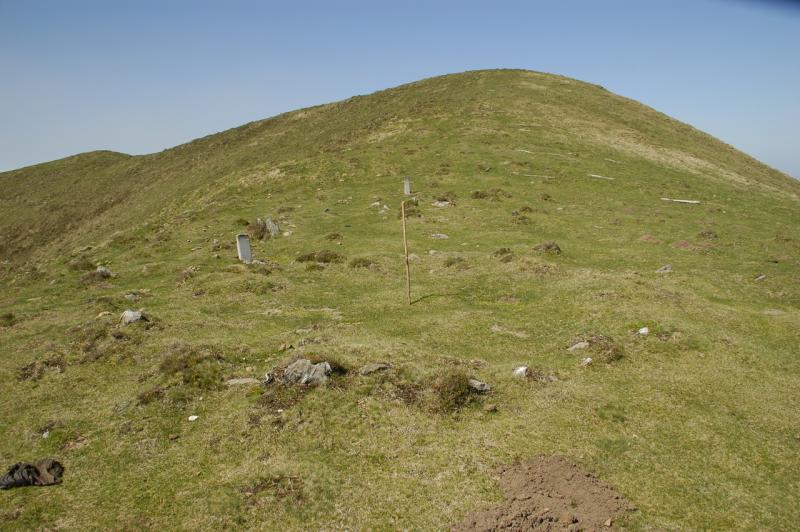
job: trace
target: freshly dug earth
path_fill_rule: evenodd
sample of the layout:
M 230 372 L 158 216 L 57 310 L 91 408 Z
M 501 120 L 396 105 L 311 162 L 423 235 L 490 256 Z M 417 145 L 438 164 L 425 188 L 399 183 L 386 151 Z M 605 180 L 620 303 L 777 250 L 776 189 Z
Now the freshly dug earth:
M 459 532 L 476 531 L 521 530 L 550 531 L 555 530 L 601 530 L 613 525 L 614 521 L 633 507 L 624 497 L 590 473 L 559 456 L 542 456 L 524 463 L 503 467 L 499 472 L 501 488 L 506 500 L 496 507 L 473 514 L 452 529 Z

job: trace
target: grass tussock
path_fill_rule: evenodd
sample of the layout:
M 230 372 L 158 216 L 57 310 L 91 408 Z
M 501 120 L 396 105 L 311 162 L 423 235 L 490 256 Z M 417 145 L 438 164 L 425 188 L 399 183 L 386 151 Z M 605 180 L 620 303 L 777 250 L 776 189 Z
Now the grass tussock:
M 346 257 L 336 252 L 328 250 L 321 250 L 300 255 L 296 260 L 296 262 L 304 263 L 307 262 L 315 262 L 323 264 L 340 263 L 344 261 Z
M 17 373 L 17 380 L 21 381 L 34 380 L 39 380 L 49 371 L 53 371 L 57 373 L 62 373 L 66 370 L 67 364 L 65 357 L 60 354 L 54 354 L 44 359 L 32 361 L 18 368 Z
M 534 246 L 534 250 L 541 253 L 552 255 L 558 255 L 562 253 L 560 246 L 554 241 L 547 241 Z
M 76 271 L 87 271 L 92 270 L 96 267 L 89 258 L 84 255 L 79 255 L 68 262 L 67 266 L 69 270 Z
M 15 315 L 11 312 L 5 312 L 0 315 L 0 327 L 10 327 L 14 325 L 17 321 Z
M 419 397 L 422 408 L 437 414 L 447 414 L 456 412 L 468 404 L 473 397 L 469 385 L 469 376 L 460 369 L 446 369 L 440 371 L 426 380 L 423 384 L 423 391 Z
M 472 192 L 471 197 L 473 199 L 487 199 L 491 201 L 500 201 L 505 198 L 506 199 L 514 197 L 511 193 L 501 188 L 491 188 L 484 190 L 477 190 Z
M 349 263 L 349 267 L 353 269 L 369 269 L 377 265 L 376 261 L 365 257 L 353 258 Z
M 222 363 L 225 359 L 222 355 L 208 348 L 196 346 L 187 343 L 179 342 L 172 345 L 164 355 L 159 367 L 160 374 L 168 378 L 176 379 L 183 384 L 200 389 L 215 389 L 221 387 L 223 371 Z
M 299 476 L 277 475 L 262 477 L 242 488 L 241 491 L 245 497 L 249 505 L 256 505 L 259 501 L 260 497 L 267 495 L 278 501 L 287 499 L 296 504 L 303 503 L 306 499 L 304 484 L 303 480 Z

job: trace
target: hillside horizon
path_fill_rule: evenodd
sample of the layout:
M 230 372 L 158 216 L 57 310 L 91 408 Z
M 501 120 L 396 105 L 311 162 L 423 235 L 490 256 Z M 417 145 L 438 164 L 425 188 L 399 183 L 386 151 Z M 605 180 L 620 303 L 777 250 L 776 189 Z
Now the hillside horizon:
M 0 171 L 0 174 L 27 169 L 51 163 L 68 160 L 78 156 L 96 154 L 109 154 L 130 157 L 141 157 L 161 153 L 216 135 L 255 123 L 276 118 L 286 114 L 297 112 L 342 102 L 348 99 L 336 100 L 330 102 L 288 110 L 271 116 L 251 121 L 240 125 L 192 138 L 184 142 L 158 150 L 150 152 L 134 153 L 109 149 L 93 149 L 27 165 Z M 543 72 L 525 69 L 511 68 L 496 68 L 494 69 L 486 69 L 470 70 L 443 74 L 405 83 L 391 87 L 377 90 L 373 92 L 352 97 L 363 97 L 418 83 L 443 77 L 486 72 L 517 72 L 558 77 L 607 90 L 602 86 L 589 81 L 572 78 L 555 73 Z M 800 176 L 794 176 L 755 158 L 761 164 L 794 180 L 800 180 Z M 743 153 L 748 153 L 711 135 L 709 136 Z M 655 108 L 648 106 L 626 96 L 618 95 L 658 112 Z M 703 131 L 688 123 L 686 124 L 698 131 Z

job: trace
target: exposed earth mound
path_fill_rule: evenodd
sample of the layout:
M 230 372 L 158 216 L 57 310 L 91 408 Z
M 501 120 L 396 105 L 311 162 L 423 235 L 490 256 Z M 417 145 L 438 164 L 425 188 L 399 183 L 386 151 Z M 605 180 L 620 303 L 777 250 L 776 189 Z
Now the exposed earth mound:
M 596 530 L 613 526 L 614 521 L 628 511 L 633 509 L 632 505 L 614 489 L 580 467 L 559 456 L 541 456 L 525 463 L 506 466 L 499 471 L 499 481 L 506 500 L 493 508 L 472 514 L 462 523 L 454 527 L 455 531 L 463 532 L 509 530 L 531 530 L 540 531 L 563 530 Z

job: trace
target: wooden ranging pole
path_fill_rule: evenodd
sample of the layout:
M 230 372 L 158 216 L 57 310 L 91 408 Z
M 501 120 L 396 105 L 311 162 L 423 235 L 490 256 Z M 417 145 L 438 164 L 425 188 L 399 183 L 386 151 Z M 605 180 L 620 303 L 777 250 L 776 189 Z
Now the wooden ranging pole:
M 405 201 L 401 201 L 401 213 L 403 233 L 403 240 L 405 256 L 405 269 L 406 277 L 407 299 L 409 306 L 411 303 L 411 293 L 410 274 L 409 257 L 406 232 Z

